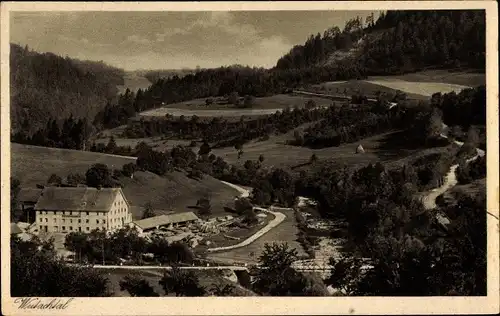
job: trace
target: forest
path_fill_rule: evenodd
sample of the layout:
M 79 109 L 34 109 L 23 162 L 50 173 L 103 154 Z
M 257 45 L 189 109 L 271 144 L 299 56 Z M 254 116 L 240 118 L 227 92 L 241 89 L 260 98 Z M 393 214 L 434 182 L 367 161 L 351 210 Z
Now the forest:
M 28 46 L 23 47 L 11 43 L 10 48 L 11 115 L 11 125 L 14 132 L 21 131 L 30 136 L 38 129 L 45 126 L 49 120 L 56 118 L 59 122 L 72 116 L 76 119 L 87 119 L 90 123 L 99 111 L 105 106 L 106 102 L 114 99 L 118 91 L 116 85 L 123 84 L 123 71 L 100 62 L 74 60 L 67 57 L 63 57 L 50 53 L 40 53 L 30 50 Z
M 379 18 L 374 22 L 373 16 L 369 16 L 364 26 L 360 18 L 349 20 L 342 31 L 337 27 L 333 27 L 325 31 L 323 35 L 311 35 L 304 45 L 295 46 L 290 52 L 279 59 L 275 68 L 284 69 L 305 68 L 328 63 L 329 56 L 338 51 L 345 51 L 354 47 L 361 40 L 361 50 L 354 55 L 349 57 L 353 63 L 357 63 L 369 75 L 382 75 L 397 74 L 421 70 L 429 67 L 448 68 L 470 67 L 485 70 L 485 14 L 484 10 L 450 11 L 443 10 L 437 11 L 409 11 L 392 11 L 382 12 Z
M 21 130 L 29 136 L 56 117 L 60 120 L 68 119 L 71 114 L 75 119 L 86 118 L 98 130 L 115 127 L 125 124 L 139 112 L 166 105 L 198 98 L 226 96 L 236 92 L 240 95 L 257 97 L 286 92 L 303 85 L 336 80 L 363 79 L 370 75 L 381 75 L 410 72 L 429 67 L 449 68 L 472 67 L 484 72 L 485 58 L 485 11 L 456 11 L 389 11 L 382 14 L 376 21 L 370 20 L 365 27 L 360 19 L 349 20 L 342 32 L 336 27 L 326 30 L 323 36 L 311 36 L 304 45 L 293 48 L 291 52 L 280 59 L 277 67 L 270 69 L 244 67 L 239 65 L 212 69 L 201 69 L 193 73 L 158 78 L 149 88 L 135 93 L 128 91 L 116 97 L 116 85 L 123 84 L 123 71 L 98 62 L 78 61 L 48 53 L 40 54 L 13 44 L 11 45 L 12 119 L 14 131 Z M 319 63 L 318 60 L 325 60 L 334 51 L 348 48 L 365 35 L 377 39 L 373 41 L 367 40 L 362 53 L 356 60 L 337 60 L 333 63 Z

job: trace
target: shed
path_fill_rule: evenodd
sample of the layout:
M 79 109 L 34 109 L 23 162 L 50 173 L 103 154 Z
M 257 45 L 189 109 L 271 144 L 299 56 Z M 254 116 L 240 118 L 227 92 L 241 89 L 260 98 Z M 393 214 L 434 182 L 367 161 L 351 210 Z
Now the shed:
M 356 149 L 356 153 L 365 153 L 365 151 L 362 145 L 360 145 L 362 144 L 358 145 Z
M 173 214 L 156 216 L 140 220 L 133 222 L 133 225 L 137 228 L 142 232 L 150 230 L 159 228 L 163 226 L 178 225 L 186 224 L 192 222 L 199 220 L 199 218 L 192 212 L 185 212 Z

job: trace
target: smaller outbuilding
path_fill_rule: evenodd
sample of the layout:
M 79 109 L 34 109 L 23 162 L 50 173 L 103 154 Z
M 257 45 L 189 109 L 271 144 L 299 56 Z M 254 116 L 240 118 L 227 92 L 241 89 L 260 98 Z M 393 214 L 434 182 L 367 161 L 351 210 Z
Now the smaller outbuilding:
M 156 216 L 132 222 L 132 226 L 134 227 L 141 233 L 152 231 L 164 227 L 171 228 L 184 227 L 187 225 L 198 221 L 200 219 L 192 212 L 185 212 L 181 213 L 177 213 L 173 214 Z

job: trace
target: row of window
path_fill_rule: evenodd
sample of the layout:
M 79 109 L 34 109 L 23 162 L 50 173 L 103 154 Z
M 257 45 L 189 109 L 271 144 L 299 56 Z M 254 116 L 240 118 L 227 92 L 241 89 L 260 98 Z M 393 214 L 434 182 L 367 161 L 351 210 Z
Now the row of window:
M 82 227 L 78 226 L 80 227 L 75 227 L 75 232 L 77 229 L 80 233 L 82 231 Z M 66 232 L 66 226 L 62 226 L 61 228 L 61 232 Z M 59 231 L 58 226 L 54 226 L 54 231 L 58 232 Z M 69 226 L 69 231 L 73 231 L 73 226 Z M 90 231 L 90 227 L 85 227 L 86 232 L 87 231 Z M 43 229 L 43 225 L 39 225 L 41 231 Z M 101 228 L 105 229 L 106 227 L 104 226 Z
M 81 216 L 84 212 L 70 211 L 62 211 L 62 215 L 76 215 Z M 120 209 L 112 211 L 110 212 L 114 214 L 126 212 L 126 208 L 120 208 Z M 49 211 L 38 211 L 38 215 L 44 215 L 42 214 L 48 215 L 49 213 Z M 107 213 L 105 212 L 96 212 L 96 215 L 99 216 L 103 216 Z M 56 215 L 57 213 L 61 213 L 58 211 L 50 211 L 54 214 L 52 215 Z M 85 212 L 85 216 L 89 216 L 90 214 L 90 212 Z
M 40 218 L 39 222 L 43 222 L 44 219 L 46 223 L 47 221 L 48 223 L 48 218 Z M 66 219 L 63 218 L 61 221 L 63 222 L 61 223 L 66 223 Z M 53 218 L 53 222 L 56 223 L 57 223 L 57 219 L 55 218 Z M 85 223 L 89 223 L 90 221 L 91 220 L 87 219 L 86 218 Z M 101 220 L 104 225 L 106 222 L 106 220 L 104 219 L 102 220 Z M 73 223 L 73 219 L 69 219 L 69 223 Z M 98 223 L 99 225 L 100 221 L 98 218 L 96 221 L 97 225 Z M 77 222 L 80 223 L 83 221 L 80 219 L 78 219 Z
M 125 217 L 121 217 L 123 218 L 113 218 L 109 221 L 114 222 L 119 222 L 120 220 L 125 221 Z M 100 224 L 101 221 L 103 223 L 101 224 L 106 224 L 106 220 L 104 219 L 101 220 L 97 219 L 96 220 L 96 224 Z M 48 218 L 40 218 L 39 221 L 42 222 L 45 220 L 46 224 L 48 222 Z M 52 222 L 57 223 L 57 219 L 55 217 Z M 62 223 L 66 223 L 66 219 L 62 219 Z M 69 219 L 69 223 L 73 223 L 73 219 Z M 88 218 L 87 220 L 86 218 L 85 223 L 89 223 L 90 222 Z M 81 219 L 77 219 L 78 223 L 81 223 Z
M 79 215 L 79 216 L 83 215 L 84 212 L 88 217 L 90 214 L 90 212 L 68 211 L 62 211 L 62 216 L 63 215 Z M 49 213 L 49 211 L 39 211 L 38 214 L 40 215 L 44 215 L 42 214 L 48 215 Z M 105 212 L 96 212 L 96 215 L 105 215 Z M 57 213 L 61 213 L 60 211 L 50 211 L 54 214 L 52 215 L 56 215 Z
M 121 208 L 117 210 L 113 210 L 109 213 L 113 214 L 122 213 L 126 212 L 126 209 L 125 208 Z

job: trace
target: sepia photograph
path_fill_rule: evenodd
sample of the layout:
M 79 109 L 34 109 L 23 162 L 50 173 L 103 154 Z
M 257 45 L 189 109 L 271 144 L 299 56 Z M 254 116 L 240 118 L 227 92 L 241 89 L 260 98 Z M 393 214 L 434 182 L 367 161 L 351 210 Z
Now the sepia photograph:
M 426 7 L 404 7 L 405 2 L 381 3 L 356 1 L 342 4 L 274 3 L 149 3 L 104 3 L 58 4 L 2 3 L 2 304 L 5 315 L 86 314 L 227 314 L 237 310 L 242 314 L 279 313 L 376 313 L 375 301 L 398 302 L 399 298 L 415 299 L 413 311 L 446 313 L 445 303 L 457 312 L 469 302 L 471 313 L 499 311 L 498 191 L 498 40 L 496 3 L 483 1 L 453 3 L 427 1 Z M 92 299 L 115 298 L 114 304 L 102 299 L 100 311 Z M 395 308 L 401 314 L 408 305 L 400 302 Z

